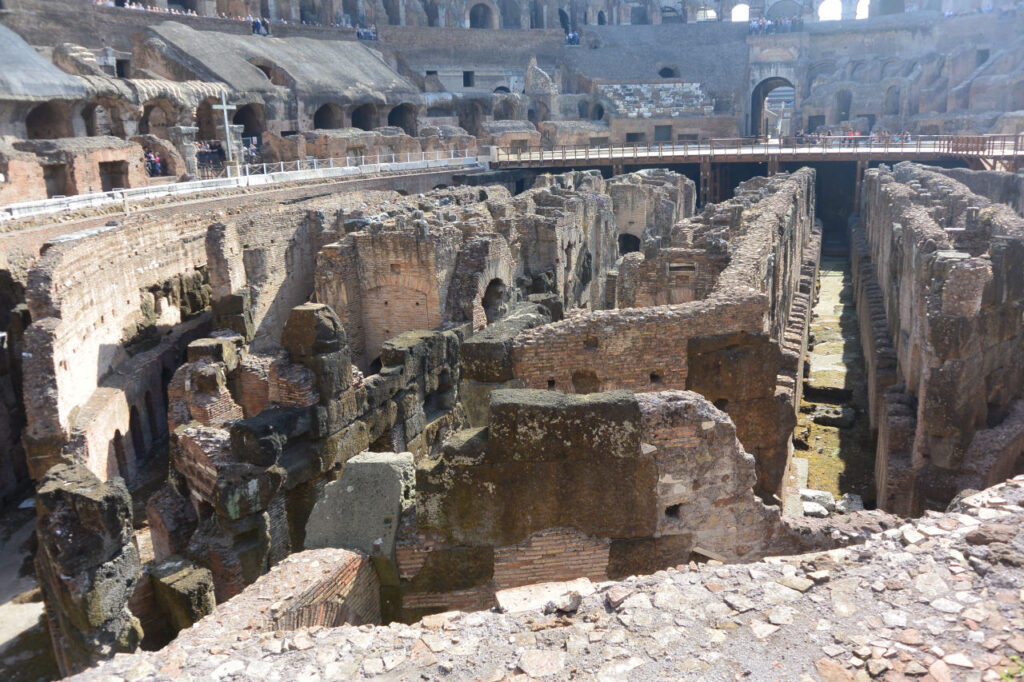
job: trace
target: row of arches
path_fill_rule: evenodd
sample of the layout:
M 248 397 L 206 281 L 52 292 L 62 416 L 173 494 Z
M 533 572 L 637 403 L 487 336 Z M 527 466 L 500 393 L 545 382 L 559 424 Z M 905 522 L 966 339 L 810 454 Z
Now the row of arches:
M 81 121 L 77 122 L 71 102 L 56 100 L 40 103 L 29 110 L 25 116 L 26 138 L 32 140 L 66 138 L 82 133 L 88 137 L 109 135 L 124 138 L 134 134 L 126 124 L 131 120 L 133 107 L 129 103 L 99 98 L 83 105 L 80 110 Z M 390 109 L 385 118 L 378 104 L 367 103 L 352 109 L 349 120 L 352 127 L 369 130 L 385 125 L 399 127 L 412 136 L 417 135 L 417 109 L 412 103 L 402 103 Z M 135 128 L 137 134 L 148 134 L 170 140 L 169 128 L 176 125 L 189 125 L 191 116 L 178 105 L 165 98 L 157 98 L 144 103 Z M 231 124 L 243 126 L 243 137 L 256 137 L 266 131 L 266 110 L 261 104 L 249 103 L 238 107 L 232 114 Z M 211 97 L 200 102 L 195 111 L 194 123 L 198 129 L 198 140 L 212 140 L 219 136 L 218 129 L 222 124 L 222 114 L 213 108 L 220 100 Z M 313 117 L 313 129 L 334 129 L 346 127 L 345 111 L 339 104 L 327 103 L 316 110 Z

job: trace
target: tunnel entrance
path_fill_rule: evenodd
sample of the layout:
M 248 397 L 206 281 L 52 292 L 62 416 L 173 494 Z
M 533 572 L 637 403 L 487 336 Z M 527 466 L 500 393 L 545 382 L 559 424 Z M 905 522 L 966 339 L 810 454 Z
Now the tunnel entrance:
M 795 107 L 795 90 L 793 85 L 789 80 L 779 77 L 771 77 L 760 82 L 754 89 L 751 96 L 750 121 L 750 134 L 754 136 L 788 134 L 789 130 L 783 130 L 783 124 L 785 109 Z

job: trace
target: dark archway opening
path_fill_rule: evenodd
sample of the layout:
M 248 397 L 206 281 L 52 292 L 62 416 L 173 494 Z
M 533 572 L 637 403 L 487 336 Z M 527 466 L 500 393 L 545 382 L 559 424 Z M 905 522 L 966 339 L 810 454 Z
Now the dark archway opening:
M 567 34 L 571 32 L 571 25 L 569 17 L 567 13 L 564 9 L 558 9 L 559 22 L 563 30 Z
M 169 139 L 168 127 L 175 125 L 172 103 L 164 99 L 152 101 L 144 105 L 143 114 L 139 122 L 138 130 L 140 134 L 151 134 L 162 139 Z
M 504 120 L 513 120 L 515 117 L 515 108 L 512 102 L 507 100 L 503 100 L 494 105 L 492 116 L 493 120 L 497 121 Z
M 217 131 L 219 119 L 216 117 L 220 114 L 211 107 L 218 102 L 212 99 L 206 99 L 199 104 L 196 110 L 196 125 L 198 128 L 197 136 L 200 141 L 205 141 L 218 139 L 218 135 Z
M 502 94 L 510 94 L 510 91 L 511 92 L 509 88 L 505 86 L 499 86 L 495 88 L 493 92 L 497 94 L 501 93 Z
M 469 14 L 469 20 L 470 28 L 479 29 L 488 29 L 493 28 L 493 12 L 489 6 L 483 3 L 479 3 L 472 7 Z
M 97 136 L 108 136 L 116 134 L 113 119 L 108 109 L 102 105 L 97 103 L 93 103 L 84 108 L 82 114 L 83 121 L 85 125 L 86 135 L 90 137 Z
M 780 88 L 786 88 L 793 89 L 793 85 L 789 80 L 779 77 L 773 77 L 764 80 L 755 87 L 751 96 L 750 134 L 754 136 L 764 136 L 770 127 L 766 123 L 766 113 L 765 102 L 771 92 Z
M 508 296 L 507 285 L 499 278 L 494 278 L 487 286 L 482 299 L 482 304 L 488 325 L 494 322 L 502 317 Z
M 658 75 L 663 78 L 670 79 L 678 78 L 679 74 L 677 70 L 671 67 L 663 67 L 658 71 Z
M 232 120 L 233 124 L 243 126 L 242 137 L 256 137 L 262 134 L 265 130 L 265 122 L 262 105 L 248 104 L 237 110 Z
M 849 91 L 843 90 L 836 93 L 835 98 L 834 123 L 838 123 L 849 120 L 852 106 L 852 95 Z
M 590 108 L 590 103 L 584 100 L 579 102 L 578 103 L 578 118 L 583 119 L 589 118 Z
M 603 10 L 598 12 L 597 19 L 597 25 L 606 25 L 607 22 L 605 14 Z
M 344 114 L 342 109 L 339 105 L 332 103 L 328 103 L 319 107 L 314 114 L 313 121 L 314 129 L 338 129 L 344 127 Z
M 898 115 L 900 110 L 900 88 L 897 86 L 891 86 L 886 93 L 883 109 L 883 113 L 886 115 Z
M 26 118 L 27 139 L 54 139 L 74 136 L 66 103 L 51 101 L 39 105 L 30 110 Z
M 595 103 L 591 110 L 591 120 L 602 120 L 604 116 L 604 111 L 603 106 L 599 103 Z
M 356 108 L 352 113 L 352 126 L 363 130 L 370 131 L 377 127 L 377 113 L 375 105 L 371 104 L 365 104 Z
M 416 137 L 417 133 L 417 114 L 416 109 L 412 104 L 404 103 L 393 108 L 388 115 L 388 125 L 402 128 L 408 135 Z
M 501 27 L 505 29 L 516 29 L 521 28 L 520 9 L 519 3 L 514 0 L 498 0 L 498 4 L 500 8 L 501 18 Z
M 618 238 L 619 254 L 624 255 L 628 253 L 640 251 L 641 243 L 640 238 L 634 235 L 625 233 L 619 235 Z

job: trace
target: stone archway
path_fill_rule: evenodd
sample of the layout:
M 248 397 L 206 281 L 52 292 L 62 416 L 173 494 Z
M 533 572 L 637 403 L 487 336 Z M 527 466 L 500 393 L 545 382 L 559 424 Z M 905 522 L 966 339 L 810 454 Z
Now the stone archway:
M 415 106 L 409 103 L 402 103 L 391 110 L 388 115 L 388 125 L 402 128 L 409 135 L 415 137 L 417 134 L 417 112 Z
M 478 29 L 495 29 L 499 28 L 497 21 L 497 14 L 494 9 L 489 4 L 482 2 L 478 2 L 471 7 L 468 13 L 467 19 L 468 27 Z
M 70 137 L 74 135 L 68 108 L 66 103 L 54 100 L 37 105 L 29 111 L 25 121 L 27 139 L 53 139 Z
M 313 125 L 314 129 L 337 129 L 345 127 L 343 110 L 339 105 L 332 103 L 326 103 L 318 108 L 315 112 L 313 118 Z
M 759 136 L 765 134 L 766 130 L 765 121 L 765 101 L 770 93 L 779 88 L 789 88 L 795 91 L 793 83 L 788 79 L 776 76 L 772 76 L 763 80 L 755 86 L 751 95 L 750 122 L 749 127 L 751 136 Z
M 176 125 L 173 105 L 168 99 L 160 98 L 144 103 L 142 116 L 139 121 L 138 129 L 139 135 L 151 134 L 162 139 L 169 139 L 168 127 Z
M 376 106 L 371 103 L 360 105 L 360 106 L 353 110 L 351 116 L 351 121 L 353 127 L 368 131 L 372 130 L 378 127 L 378 115 Z
M 262 105 L 252 104 L 248 104 L 241 107 L 236 111 L 232 121 L 233 125 L 242 125 L 243 129 L 242 136 L 248 138 L 259 136 L 265 131 L 265 121 L 263 109 Z

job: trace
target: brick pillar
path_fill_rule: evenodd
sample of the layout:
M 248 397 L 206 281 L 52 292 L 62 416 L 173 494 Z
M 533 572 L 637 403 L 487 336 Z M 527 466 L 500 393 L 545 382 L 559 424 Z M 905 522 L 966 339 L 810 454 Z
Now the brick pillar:
M 185 173 L 190 179 L 198 177 L 198 167 L 195 141 L 198 131 L 198 127 L 188 126 L 170 126 L 168 130 L 172 143 L 184 160 L 185 164 Z

